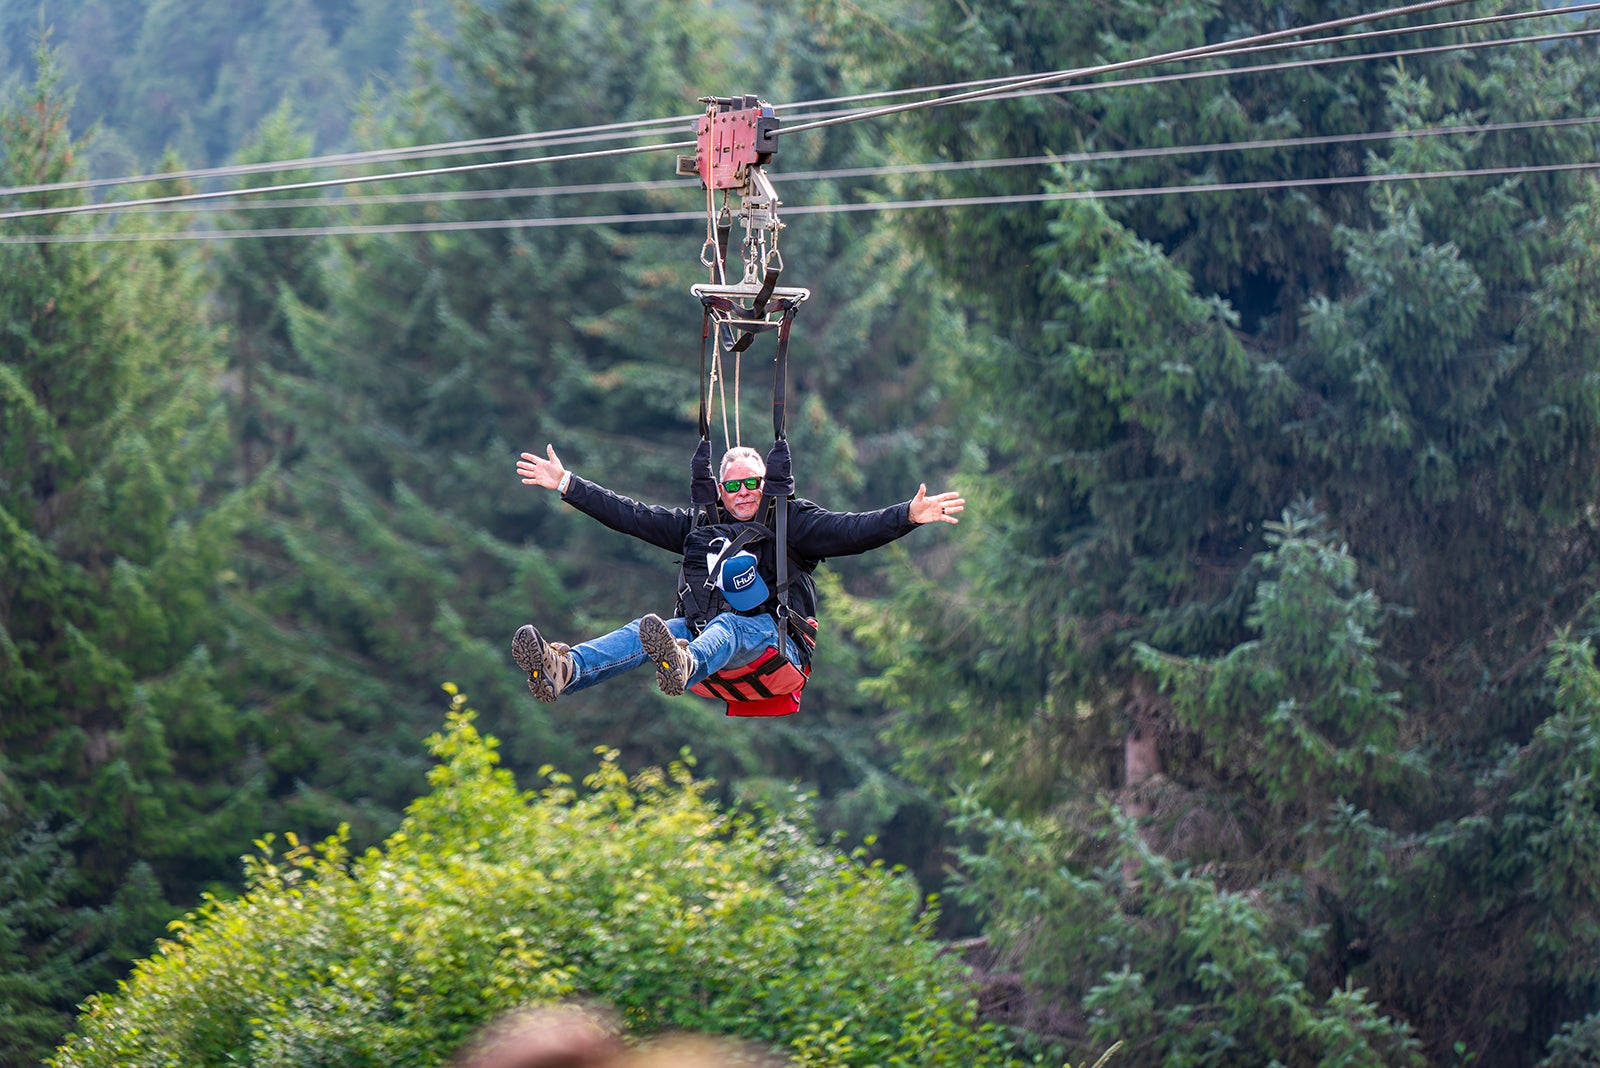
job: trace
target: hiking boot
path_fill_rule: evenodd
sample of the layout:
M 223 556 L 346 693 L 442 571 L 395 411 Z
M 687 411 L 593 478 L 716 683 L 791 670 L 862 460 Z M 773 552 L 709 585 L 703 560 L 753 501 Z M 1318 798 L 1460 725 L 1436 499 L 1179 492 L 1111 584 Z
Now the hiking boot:
M 545 641 L 533 625 L 523 625 L 515 633 L 512 643 L 512 654 L 516 664 L 527 673 L 529 689 L 536 698 L 544 702 L 553 702 L 572 679 L 575 671 L 569 645 Z
M 669 697 L 684 694 L 688 679 L 694 671 L 694 659 L 686 641 L 675 637 L 660 617 L 650 614 L 640 618 L 639 637 L 645 653 L 656 665 L 656 682 L 661 691 Z

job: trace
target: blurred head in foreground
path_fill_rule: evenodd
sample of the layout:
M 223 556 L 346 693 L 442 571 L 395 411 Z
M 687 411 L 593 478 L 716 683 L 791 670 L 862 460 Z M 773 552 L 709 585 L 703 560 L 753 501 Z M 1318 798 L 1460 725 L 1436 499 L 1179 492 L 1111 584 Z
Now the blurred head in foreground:
M 563 1006 L 536 1008 L 515 1012 L 493 1023 L 463 1049 L 454 1062 L 456 1068 L 778 1068 L 779 1062 L 742 1044 L 727 1039 L 702 1036 L 668 1036 L 636 1048 L 625 1045 L 612 1018 L 602 1010 L 587 1007 Z

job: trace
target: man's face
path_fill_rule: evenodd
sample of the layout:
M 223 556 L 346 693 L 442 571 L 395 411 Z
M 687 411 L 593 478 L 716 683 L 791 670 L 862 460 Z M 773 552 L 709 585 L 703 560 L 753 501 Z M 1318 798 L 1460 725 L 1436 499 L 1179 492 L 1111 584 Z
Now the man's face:
M 719 493 L 724 506 L 730 514 L 741 521 L 752 519 L 761 505 L 761 488 L 762 468 L 752 460 L 741 458 L 728 465 L 719 482 Z M 730 492 L 727 486 L 736 479 L 740 483 L 735 492 Z M 747 482 L 753 478 L 757 481 L 753 487 L 748 486 Z

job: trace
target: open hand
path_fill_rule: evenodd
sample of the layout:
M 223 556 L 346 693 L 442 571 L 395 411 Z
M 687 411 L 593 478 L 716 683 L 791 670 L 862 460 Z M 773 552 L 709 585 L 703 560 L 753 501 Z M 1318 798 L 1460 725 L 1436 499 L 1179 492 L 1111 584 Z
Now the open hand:
M 517 463 L 517 471 L 523 483 L 529 485 L 537 485 L 556 490 L 566 472 L 552 445 L 547 444 L 547 457 L 540 457 L 535 454 L 527 452 L 522 453 Z
M 911 501 L 909 517 L 914 524 L 921 524 L 939 521 L 955 524 L 959 522 L 958 516 L 964 511 L 965 501 L 958 493 L 951 491 L 944 492 L 929 496 L 925 484 L 919 484 L 919 489 Z

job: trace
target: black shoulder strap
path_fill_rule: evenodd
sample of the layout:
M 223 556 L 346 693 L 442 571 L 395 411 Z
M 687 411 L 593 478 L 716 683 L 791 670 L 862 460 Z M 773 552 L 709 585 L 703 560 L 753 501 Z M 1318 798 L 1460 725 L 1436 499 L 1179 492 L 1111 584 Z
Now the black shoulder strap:
M 762 526 L 747 525 L 733 537 L 725 540 L 725 544 L 708 564 L 707 588 L 715 586 L 717 572 L 725 561 L 753 541 L 765 536 L 769 532 Z

